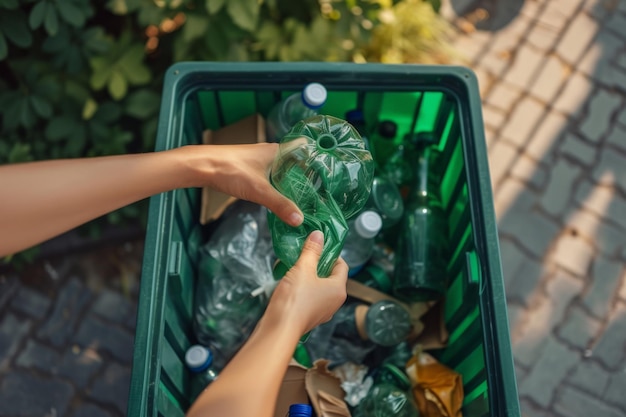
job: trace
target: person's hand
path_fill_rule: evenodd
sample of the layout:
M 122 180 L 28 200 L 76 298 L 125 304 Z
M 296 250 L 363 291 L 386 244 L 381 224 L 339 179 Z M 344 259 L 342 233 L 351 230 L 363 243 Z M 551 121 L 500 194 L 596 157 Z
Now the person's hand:
M 309 331 L 315 327 L 330 320 L 334 314 L 345 301 L 347 296 L 346 289 L 348 267 L 344 260 L 339 258 L 335 264 L 330 276 L 326 278 L 319 278 L 317 274 L 317 267 L 323 247 L 323 234 L 319 231 L 314 231 L 309 236 L 303 247 L 299 260 L 287 273 L 281 280 L 275 289 L 265 314 L 278 320 L 288 319 L 291 323 L 297 327 L 301 335 Z
M 269 182 L 269 170 L 278 150 L 278 144 L 272 143 L 261 143 L 246 145 L 198 145 L 179 148 L 178 152 L 184 153 L 183 160 L 191 167 L 192 175 L 190 181 L 190 186 L 197 187 L 208 186 L 214 189 L 238 198 L 260 204 L 266 207 L 289 225 L 296 226 L 302 224 L 303 216 L 296 204 L 278 192 Z

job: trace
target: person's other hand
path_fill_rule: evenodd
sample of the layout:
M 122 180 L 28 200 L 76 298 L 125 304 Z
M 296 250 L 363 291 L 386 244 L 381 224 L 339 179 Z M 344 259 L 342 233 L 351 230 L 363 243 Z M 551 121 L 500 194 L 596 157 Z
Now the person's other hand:
M 197 187 L 207 186 L 237 198 L 260 204 L 266 207 L 289 225 L 296 226 L 302 224 L 303 216 L 296 204 L 278 192 L 269 182 L 269 170 L 278 150 L 278 144 L 272 143 L 261 143 L 246 145 L 199 145 L 182 147 L 177 150 L 184 153 L 184 162 L 191 167 L 193 174 L 190 180 L 190 186 Z
M 320 278 L 317 274 L 317 268 L 323 246 L 323 234 L 319 231 L 315 231 L 310 234 L 305 243 L 298 261 L 281 280 L 277 286 L 269 303 L 266 314 L 278 320 L 287 319 L 298 328 L 302 335 L 317 326 L 330 320 L 334 314 L 345 301 L 347 296 L 346 289 L 348 267 L 344 260 L 339 258 L 335 264 L 330 276 L 326 278 Z

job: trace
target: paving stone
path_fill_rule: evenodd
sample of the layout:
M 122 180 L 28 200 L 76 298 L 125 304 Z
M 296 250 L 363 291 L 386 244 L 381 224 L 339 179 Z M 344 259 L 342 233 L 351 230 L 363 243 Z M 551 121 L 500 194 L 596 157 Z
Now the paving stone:
M 475 37 L 473 35 L 461 35 L 455 39 L 453 43 L 456 50 L 471 63 L 476 62 L 477 58 L 483 53 L 488 46 L 485 42 L 477 42 Z
M 502 82 L 497 82 L 490 91 L 485 100 L 489 105 L 507 112 L 513 107 L 514 102 L 518 100 L 521 94 L 521 93 L 517 88 Z M 624 122 L 626 126 L 626 119 Z
M 501 126 L 505 120 L 505 115 L 503 111 L 497 108 L 488 105 L 484 105 L 482 110 L 483 114 L 483 118 L 485 125 L 497 130 Z
M 543 265 L 536 261 L 535 260 L 527 259 L 520 267 L 511 280 L 509 285 L 506 288 L 507 299 L 513 299 L 525 305 L 526 307 L 530 307 L 530 299 L 539 289 L 539 284 L 544 276 Z
M 581 308 L 577 305 L 574 305 L 569 311 L 563 324 L 558 331 L 558 335 L 572 345 L 578 348 L 582 351 L 588 348 L 589 343 L 601 329 L 601 322 L 588 314 Z
M 568 116 L 576 117 L 580 114 L 585 102 L 587 101 L 593 88 L 592 82 L 585 76 L 578 72 L 574 72 L 569 78 L 565 86 L 565 88 L 558 96 L 556 100 L 552 104 L 554 109 Z
M 580 354 L 555 340 L 554 338 L 550 337 L 545 340 L 546 344 L 541 355 L 526 378 L 520 386 L 520 397 L 528 396 L 539 405 L 547 407 L 551 404 L 555 389 L 560 385 L 565 378 L 567 374 L 580 360 Z
M 527 17 L 534 20 L 538 15 L 541 10 L 543 3 L 540 1 L 534 0 L 529 1 L 525 1 L 519 11 L 519 14 Z
M 605 27 L 612 31 L 622 39 L 626 39 L 626 18 L 623 14 L 617 13 L 611 13 L 609 18 L 605 23 Z
M 611 225 L 604 221 L 600 222 L 597 230 L 595 243 L 599 250 L 609 256 L 613 256 L 620 250 L 626 247 L 626 234 L 612 224 Z
M 554 7 L 555 11 L 559 13 L 568 20 L 572 18 L 576 13 L 581 5 L 585 1 L 581 0 L 568 0 L 566 1 L 548 2 L 549 8 Z M 558 29 L 563 29 L 563 26 Z
M 517 273 L 523 264 L 529 260 L 524 254 L 514 243 L 507 239 L 500 239 L 500 253 L 505 285 L 508 286 L 511 280 Z
M 523 417 L 559 417 L 549 411 L 543 409 L 537 406 L 531 401 L 525 398 L 521 398 L 520 401 L 520 409 Z
M 133 303 L 126 297 L 119 293 L 108 290 L 105 290 L 100 293 L 91 310 L 97 315 L 107 320 L 124 325 L 128 324 L 130 320 L 134 320 L 136 313 L 136 309 Z
M 560 146 L 560 152 L 564 155 L 566 155 L 580 163 L 586 166 L 592 165 L 595 161 L 597 153 L 597 148 L 573 134 L 567 133 L 565 136 L 563 141 Z
M 488 151 L 488 155 L 492 185 L 495 189 L 495 186 L 502 178 L 506 173 L 517 156 L 517 150 L 510 144 L 503 141 L 498 141 Z
M 71 417 L 111 417 L 111 414 L 110 414 L 101 408 L 93 404 L 86 403 L 88 404 L 81 404 L 71 415 Z
M 538 199 L 538 196 L 526 186 L 526 184 L 516 179 L 510 178 L 506 178 L 500 187 L 495 190 L 494 205 L 497 217 L 501 218 L 511 209 L 518 211 L 530 210 L 534 205 Z
M 546 112 L 545 106 L 531 98 L 526 97 L 515 107 L 512 114 L 501 133 L 502 137 L 518 147 L 523 148 L 528 142 L 534 130 L 538 128 L 542 118 Z
M 611 369 L 615 369 L 623 365 L 626 354 L 626 304 L 619 302 L 616 308 L 609 318 L 609 324 L 605 329 L 602 336 L 593 350 L 593 357 L 601 362 Z
M 624 41 L 607 30 L 602 29 L 591 44 L 578 65 L 576 65 L 576 69 L 599 83 L 608 84 L 607 78 L 611 59 L 616 56 L 623 45 Z
M 616 64 L 623 69 L 626 69 L 626 51 L 624 51 L 618 54 L 618 58 L 616 60 Z
M 593 361 L 588 360 L 584 360 L 578 364 L 575 371 L 567 381 L 569 384 L 581 389 L 600 398 L 602 397 L 609 383 L 609 378 L 610 374 Z
M 40 319 L 44 317 L 49 308 L 51 303 L 51 299 L 23 285 L 16 294 L 10 306 L 15 310 L 36 319 Z
M 495 145 L 496 139 L 496 134 L 494 129 L 487 126 L 485 128 L 485 142 L 488 149 Z
M 537 189 L 541 189 L 545 186 L 547 179 L 547 172 L 546 168 L 527 156 L 523 155 L 519 155 L 511 171 L 511 176 Z
M 54 308 L 47 321 L 43 324 L 38 333 L 39 337 L 48 341 L 55 346 L 60 346 L 64 345 L 69 337 L 73 333 L 76 322 L 80 319 L 82 311 L 91 298 L 91 292 L 79 281 L 75 279 L 71 279 L 58 294 Z
M 514 303 L 507 300 L 507 311 L 508 315 L 510 332 L 512 335 L 516 334 L 521 326 L 521 321 L 523 314 L 525 310 L 525 307 Z M 520 380 L 518 377 L 518 381 Z
M 478 63 L 478 67 L 484 70 L 492 76 L 498 79 L 504 72 L 509 63 L 510 55 L 510 49 L 503 49 L 495 50 L 491 49 L 481 57 Z
M 626 270 L 624 270 L 624 271 L 621 278 L 621 282 L 620 289 L 618 294 L 621 299 L 622 297 L 622 300 L 626 301 Z
M 622 262 L 610 261 L 603 257 L 595 257 L 592 269 L 592 284 L 585 295 L 582 300 L 584 305 L 597 317 L 603 319 L 607 316 L 613 303 L 613 299 L 618 292 L 621 282 L 623 267 Z
M 593 247 L 586 241 L 578 236 L 573 236 L 570 234 L 566 234 L 560 237 L 556 245 L 556 250 L 552 256 L 552 260 L 565 269 L 578 276 L 583 277 L 587 276 L 590 262 L 593 257 Z
M 585 11 L 594 19 L 599 22 L 605 20 L 609 15 L 610 11 L 608 6 L 611 0 L 586 0 L 583 4 L 583 11 Z
M 66 351 L 57 369 L 58 375 L 71 381 L 78 387 L 85 387 L 92 376 L 101 368 L 103 361 L 99 354 L 93 349 L 71 349 Z
M 611 187 L 612 186 L 620 188 L 622 192 L 626 192 L 626 155 L 623 155 L 610 149 L 604 148 L 601 153 L 599 162 L 596 165 L 592 175 L 596 182 L 602 185 Z M 624 222 L 620 222 L 621 225 Z
M 563 320 L 566 310 L 573 298 L 579 294 L 583 287 L 583 283 L 558 269 L 556 273 L 547 283 L 546 288 L 547 295 L 539 299 L 537 305 L 525 312 L 524 325 L 520 330 L 518 338 L 513 344 L 513 352 L 516 361 L 525 367 L 533 367 L 546 345 L 546 339 L 551 338 L 550 334 L 557 324 Z
M 520 46 L 515 53 L 512 65 L 504 75 L 504 80 L 508 83 L 523 89 L 528 89 L 537 79 L 538 71 L 545 60 L 544 55 L 534 49 L 527 46 Z
M 610 121 L 612 116 L 621 104 L 621 100 L 618 94 L 608 92 L 604 90 L 599 90 L 590 101 L 589 108 L 589 113 L 582 124 L 580 129 L 585 138 L 596 143 L 606 134 L 610 126 Z
M 545 103 L 550 103 L 555 99 L 556 95 L 565 82 L 569 73 L 566 66 L 562 62 L 561 60 L 554 55 L 550 55 L 546 58 L 542 58 L 542 66 L 538 76 L 535 78 L 529 93 Z
M 17 365 L 28 368 L 34 368 L 47 373 L 54 372 L 54 370 L 58 365 L 60 359 L 60 355 L 52 349 L 32 340 L 28 340 L 25 348 L 19 355 L 16 360 Z
M 613 88 L 621 91 L 622 93 L 626 91 L 626 71 L 620 69 L 615 66 L 609 66 L 606 72 L 607 74 L 604 79 L 608 81 L 607 84 L 609 88 Z
M 619 126 L 615 124 L 607 138 L 607 143 L 622 151 L 626 152 L 626 129 Z
M 587 417 L 591 416 L 614 417 L 624 416 L 622 412 L 606 404 L 602 401 L 577 389 L 565 386 L 561 389 L 554 405 L 554 409 L 563 416 L 574 417 Z
M 107 352 L 112 355 L 117 359 L 125 363 L 129 363 L 132 361 L 133 349 L 133 335 L 128 332 L 113 325 L 108 325 L 100 320 L 92 316 L 87 316 L 80 325 L 80 328 L 74 339 L 77 344 L 83 347 L 89 347 L 101 352 Z
M 626 212 L 626 201 L 617 194 L 614 189 L 609 186 L 597 185 L 592 185 L 589 181 L 585 180 L 578 187 L 575 194 L 575 200 L 582 207 L 590 211 L 603 218 L 609 219 L 619 225 L 626 230 L 626 218 L 621 214 Z
M 554 5 L 552 2 L 547 2 L 546 7 L 536 16 L 537 20 L 540 24 L 544 26 L 553 28 L 557 30 L 561 31 L 565 25 L 567 20 L 567 16 L 560 12 L 558 5 Z
M 626 370 L 622 370 L 612 374 L 610 380 L 609 385 L 605 393 L 604 398 L 607 401 L 620 408 L 624 411 L 626 411 L 626 395 L 624 395 L 624 387 L 626 387 Z
M 598 29 L 598 24 L 595 20 L 584 14 L 578 14 L 568 27 L 563 37 L 557 45 L 556 52 L 567 62 L 572 65 L 576 64 L 593 39 Z M 562 6 L 561 3 L 558 7 Z
M 622 124 L 620 125 L 626 127 L 626 107 L 625 107 L 623 108 L 622 108 L 618 115 L 617 119 L 617 123 Z
M 130 382 L 130 369 L 115 363 L 110 363 L 101 377 L 95 379 L 88 392 L 90 397 L 97 401 L 105 404 L 109 404 L 113 406 L 122 413 L 126 412 Z
M 529 142 L 524 151 L 528 155 L 532 158 L 538 161 L 545 161 L 549 160 L 568 124 L 567 118 L 556 112 L 552 111 L 547 114 L 540 124 L 538 129 L 533 134 Z
M 0 311 L 4 306 L 4 305 L 11 301 L 14 293 L 18 290 L 19 286 L 19 281 L 17 277 L 13 275 L 0 275 Z
M 9 313 L 4 315 L 0 324 L 0 371 L 7 366 L 10 360 L 16 352 L 18 347 L 29 330 L 31 326 L 31 322 L 28 320 L 23 320 L 16 317 L 15 315 Z
M 539 23 L 533 27 L 533 29 L 527 34 L 526 40 L 530 45 L 539 50 L 546 52 L 550 50 L 555 46 L 559 36 L 559 31 L 553 27 Z M 532 3 L 527 1 L 525 4 Z
M 3 377 L 0 386 L 0 404 L 2 404 L 2 415 L 29 417 L 54 416 L 63 416 L 74 393 L 73 389 L 70 384 L 61 381 L 39 377 L 23 371 L 12 371 Z
M 558 236 L 559 228 L 556 224 L 542 215 L 536 212 L 529 212 L 512 209 L 499 221 L 499 228 L 502 234 L 515 239 L 522 246 L 540 259 L 545 257 L 548 248 L 554 239 Z
M 541 205 L 547 213 L 557 217 L 562 215 L 570 206 L 570 201 L 573 187 L 575 182 L 582 172 L 581 168 L 563 159 L 559 159 L 556 164 L 552 168 L 550 174 L 550 180 L 541 200 Z

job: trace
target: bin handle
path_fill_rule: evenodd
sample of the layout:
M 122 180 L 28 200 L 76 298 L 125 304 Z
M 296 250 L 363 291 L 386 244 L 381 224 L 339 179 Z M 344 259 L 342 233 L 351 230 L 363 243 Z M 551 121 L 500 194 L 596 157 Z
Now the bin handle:
M 469 251 L 464 255 L 466 255 L 465 272 L 466 280 L 465 282 L 466 286 L 465 290 L 467 291 L 470 287 L 479 286 L 479 295 L 482 295 L 485 289 L 485 281 L 482 277 L 482 272 L 481 263 L 479 258 L 475 251 Z

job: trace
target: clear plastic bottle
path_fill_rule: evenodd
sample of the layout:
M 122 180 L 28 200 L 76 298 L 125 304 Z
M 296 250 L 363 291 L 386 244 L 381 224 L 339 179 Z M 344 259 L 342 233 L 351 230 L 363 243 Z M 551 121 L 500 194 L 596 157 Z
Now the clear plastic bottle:
M 390 179 L 380 176 L 376 176 L 373 181 L 369 200 L 366 204 L 366 207 L 375 211 L 382 217 L 382 229 L 388 229 L 396 224 L 401 220 L 404 209 L 404 205 L 402 197 L 398 188 Z
M 289 410 L 288 417 L 312 417 L 313 413 L 312 408 L 310 405 L 306 404 L 294 404 L 290 405 Z
M 266 121 L 266 140 L 269 142 L 279 142 L 286 133 L 297 123 L 302 120 L 316 115 L 318 110 L 325 104 L 327 96 L 327 92 L 324 86 L 318 83 L 311 83 L 306 85 L 302 92 L 293 94 L 275 105 L 271 110 Z
M 193 374 L 191 382 L 191 400 L 194 401 L 207 386 L 212 382 L 217 379 L 218 374 L 211 366 L 213 363 L 213 355 L 209 349 L 200 345 L 192 345 L 187 351 L 185 357 L 186 365 Z
M 382 226 L 382 220 L 380 215 L 374 211 L 368 210 L 363 212 L 354 220 L 349 222 L 349 229 L 341 255 L 349 267 L 348 276 L 353 277 L 359 272 L 371 257 L 375 243 L 375 238 Z
M 410 387 L 410 381 L 404 372 L 391 364 L 387 364 L 378 370 L 373 387 L 370 390 L 368 394 L 355 409 L 352 415 L 354 417 L 418 417 L 420 414 L 412 395 L 409 391 Z

